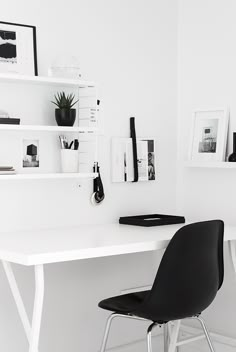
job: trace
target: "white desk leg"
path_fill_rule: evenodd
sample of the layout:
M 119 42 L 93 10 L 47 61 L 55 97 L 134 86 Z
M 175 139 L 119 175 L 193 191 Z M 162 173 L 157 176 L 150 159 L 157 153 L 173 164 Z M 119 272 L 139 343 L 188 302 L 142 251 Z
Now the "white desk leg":
M 236 248 L 235 243 L 236 245 L 235 241 L 231 240 L 230 242 L 229 240 L 229 246 L 231 258 L 233 266 L 235 272 L 236 274 Z
M 30 324 L 25 308 L 18 286 L 13 272 L 12 267 L 10 262 L 2 261 L 3 267 L 7 277 L 14 299 L 25 331 L 27 338 L 29 342 L 29 352 L 38 352 L 38 348 L 40 331 L 42 314 L 44 293 L 44 272 L 43 265 L 39 265 L 35 266 L 35 294 L 33 314 L 32 323 L 32 327 Z
M 38 350 L 39 339 L 40 333 L 42 314 L 43 307 L 44 291 L 44 270 L 43 265 L 36 265 L 35 268 L 35 294 L 34 305 L 32 323 L 31 334 L 29 352 L 37 352 Z
M 31 328 L 29 320 L 22 299 L 21 295 L 18 288 L 12 268 L 11 263 L 4 261 L 2 261 L 3 267 L 12 293 L 18 310 L 19 315 L 23 325 L 28 341 L 30 341 L 31 332 Z

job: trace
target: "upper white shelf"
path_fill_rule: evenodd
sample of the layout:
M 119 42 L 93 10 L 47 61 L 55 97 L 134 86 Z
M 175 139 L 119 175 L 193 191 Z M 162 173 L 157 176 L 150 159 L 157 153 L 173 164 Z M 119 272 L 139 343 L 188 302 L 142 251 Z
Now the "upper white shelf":
M 189 161 L 185 162 L 185 164 L 186 167 L 199 168 L 223 168 L 232 169 L 236 169 L 236 162 L 220 162 L 210 161 L 206 162 L 192 161 Z
M 23 174 L 4 175 L 0 175 L 0 181 L 3 180 L 34 180 L 53 179 L 93 179 L 97 177 L 99 173 L 49 173 L 39 174 L 41 173 L 28 174 Z
M 0 82 L 3 81 L 1 82 L 26 83 L 42 85 L 57 85 L 61 86 L 80 87 L 94 87 L 95 83 L 91 81 L 68 79 L 52 77 L 34 76 L 28 76 L 17 74 L 6 74 L 0 73 Z
M 34 131 L 63 132 L 67 132 L 92 133 L 96 133 L 101 132 L 99 128 L 93 127 L 82 127 L 78 126 L 76 127 L 58 126 L 38 125 L 24 125 L 4 124 L 0 124 L 0 131 Z

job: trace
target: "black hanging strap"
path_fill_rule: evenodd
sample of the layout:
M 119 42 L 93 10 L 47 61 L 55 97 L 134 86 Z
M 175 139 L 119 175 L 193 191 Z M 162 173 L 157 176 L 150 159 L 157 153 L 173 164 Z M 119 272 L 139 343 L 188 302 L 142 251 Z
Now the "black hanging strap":
M 138 167 L 137 150 L 136 132 L 135 129 L 135 119 L 136 118 L 132 117 L 130 119 L 130 136 L 132 139 L 133 158 L 134 174 L 134 178 L 133 182 L 138 182 L 139 177 L 138 172 Z

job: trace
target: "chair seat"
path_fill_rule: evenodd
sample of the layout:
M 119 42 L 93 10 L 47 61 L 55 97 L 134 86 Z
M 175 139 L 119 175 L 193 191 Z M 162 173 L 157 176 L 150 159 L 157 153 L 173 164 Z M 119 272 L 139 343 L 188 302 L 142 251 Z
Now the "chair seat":
M 145 291 L 141 291 L 133 293 L 116 296 L 105 299 L 101 301 L 98 305 L 100 308 L 111 311 L 116 313 L 125 314 L 129 314 L 141 317 L 145 319 L 151 320 L 161 324 L 171 321 L 200 315 L 200 312 L 192 312 L 186 315 L 176 313 L 170 309 L 165 307 L 159 306 L 159 312 L 154 313 L 150 307 L 143 307 L 143 304 L 142 304 L 149 294 L 150 290 Z
M 151 291 L 147 290 L 149 291 L 144 291 L 127 294 L 117 296 L 102 300 L 99 304 L 99 307 L 110 311 L 126 314 L 131 313 L 137 309 L 138 307 L 143 301 L 147 295 Z

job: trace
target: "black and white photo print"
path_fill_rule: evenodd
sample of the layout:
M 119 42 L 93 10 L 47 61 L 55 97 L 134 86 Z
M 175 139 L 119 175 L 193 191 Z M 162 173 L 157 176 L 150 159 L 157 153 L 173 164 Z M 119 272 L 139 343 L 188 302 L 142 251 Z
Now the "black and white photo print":
M 218 126 L 218 119 L 213 119 L 206 121 L 205 120 L 205 125 L 206 126 L 202 127 L 201 138 L 199 142 L 199 150 L 198 148 L 199 153 L 216 153 L 217 140 Z
M 16 37 L 16 33 L 15 31 L 11 31 L 3 30 L 0 29 L 0 62 L 3 62 L 15 64 L 17 63 L 17 52 Z
M 148 169 L 148 179 L 149 181 L 154 180 L 156 179 L 155 168 L 155 140 L 153 139 L 145 139 L 147 140 L 142 140 L 147 142 L 147 151 Z
M 148 179 L 151 180 L 155 180 L 155 159 L 154 144 L 154 140 L 150 140 L 146 141 L 148 142 Z
M 228 125 L 229 117 L 229 113 L 227 107 L 222 109 L 208 110 L 197 110 L 193 112 L 193 119 L 192 136 L 190 139 L 191 142 L 190 147 L 190 160 L 195 161 L 225 161 L 227 138 Z
M 37 140 L 23 140 L 23 168 L 38 168 L 39 166 L 39 141 Z

